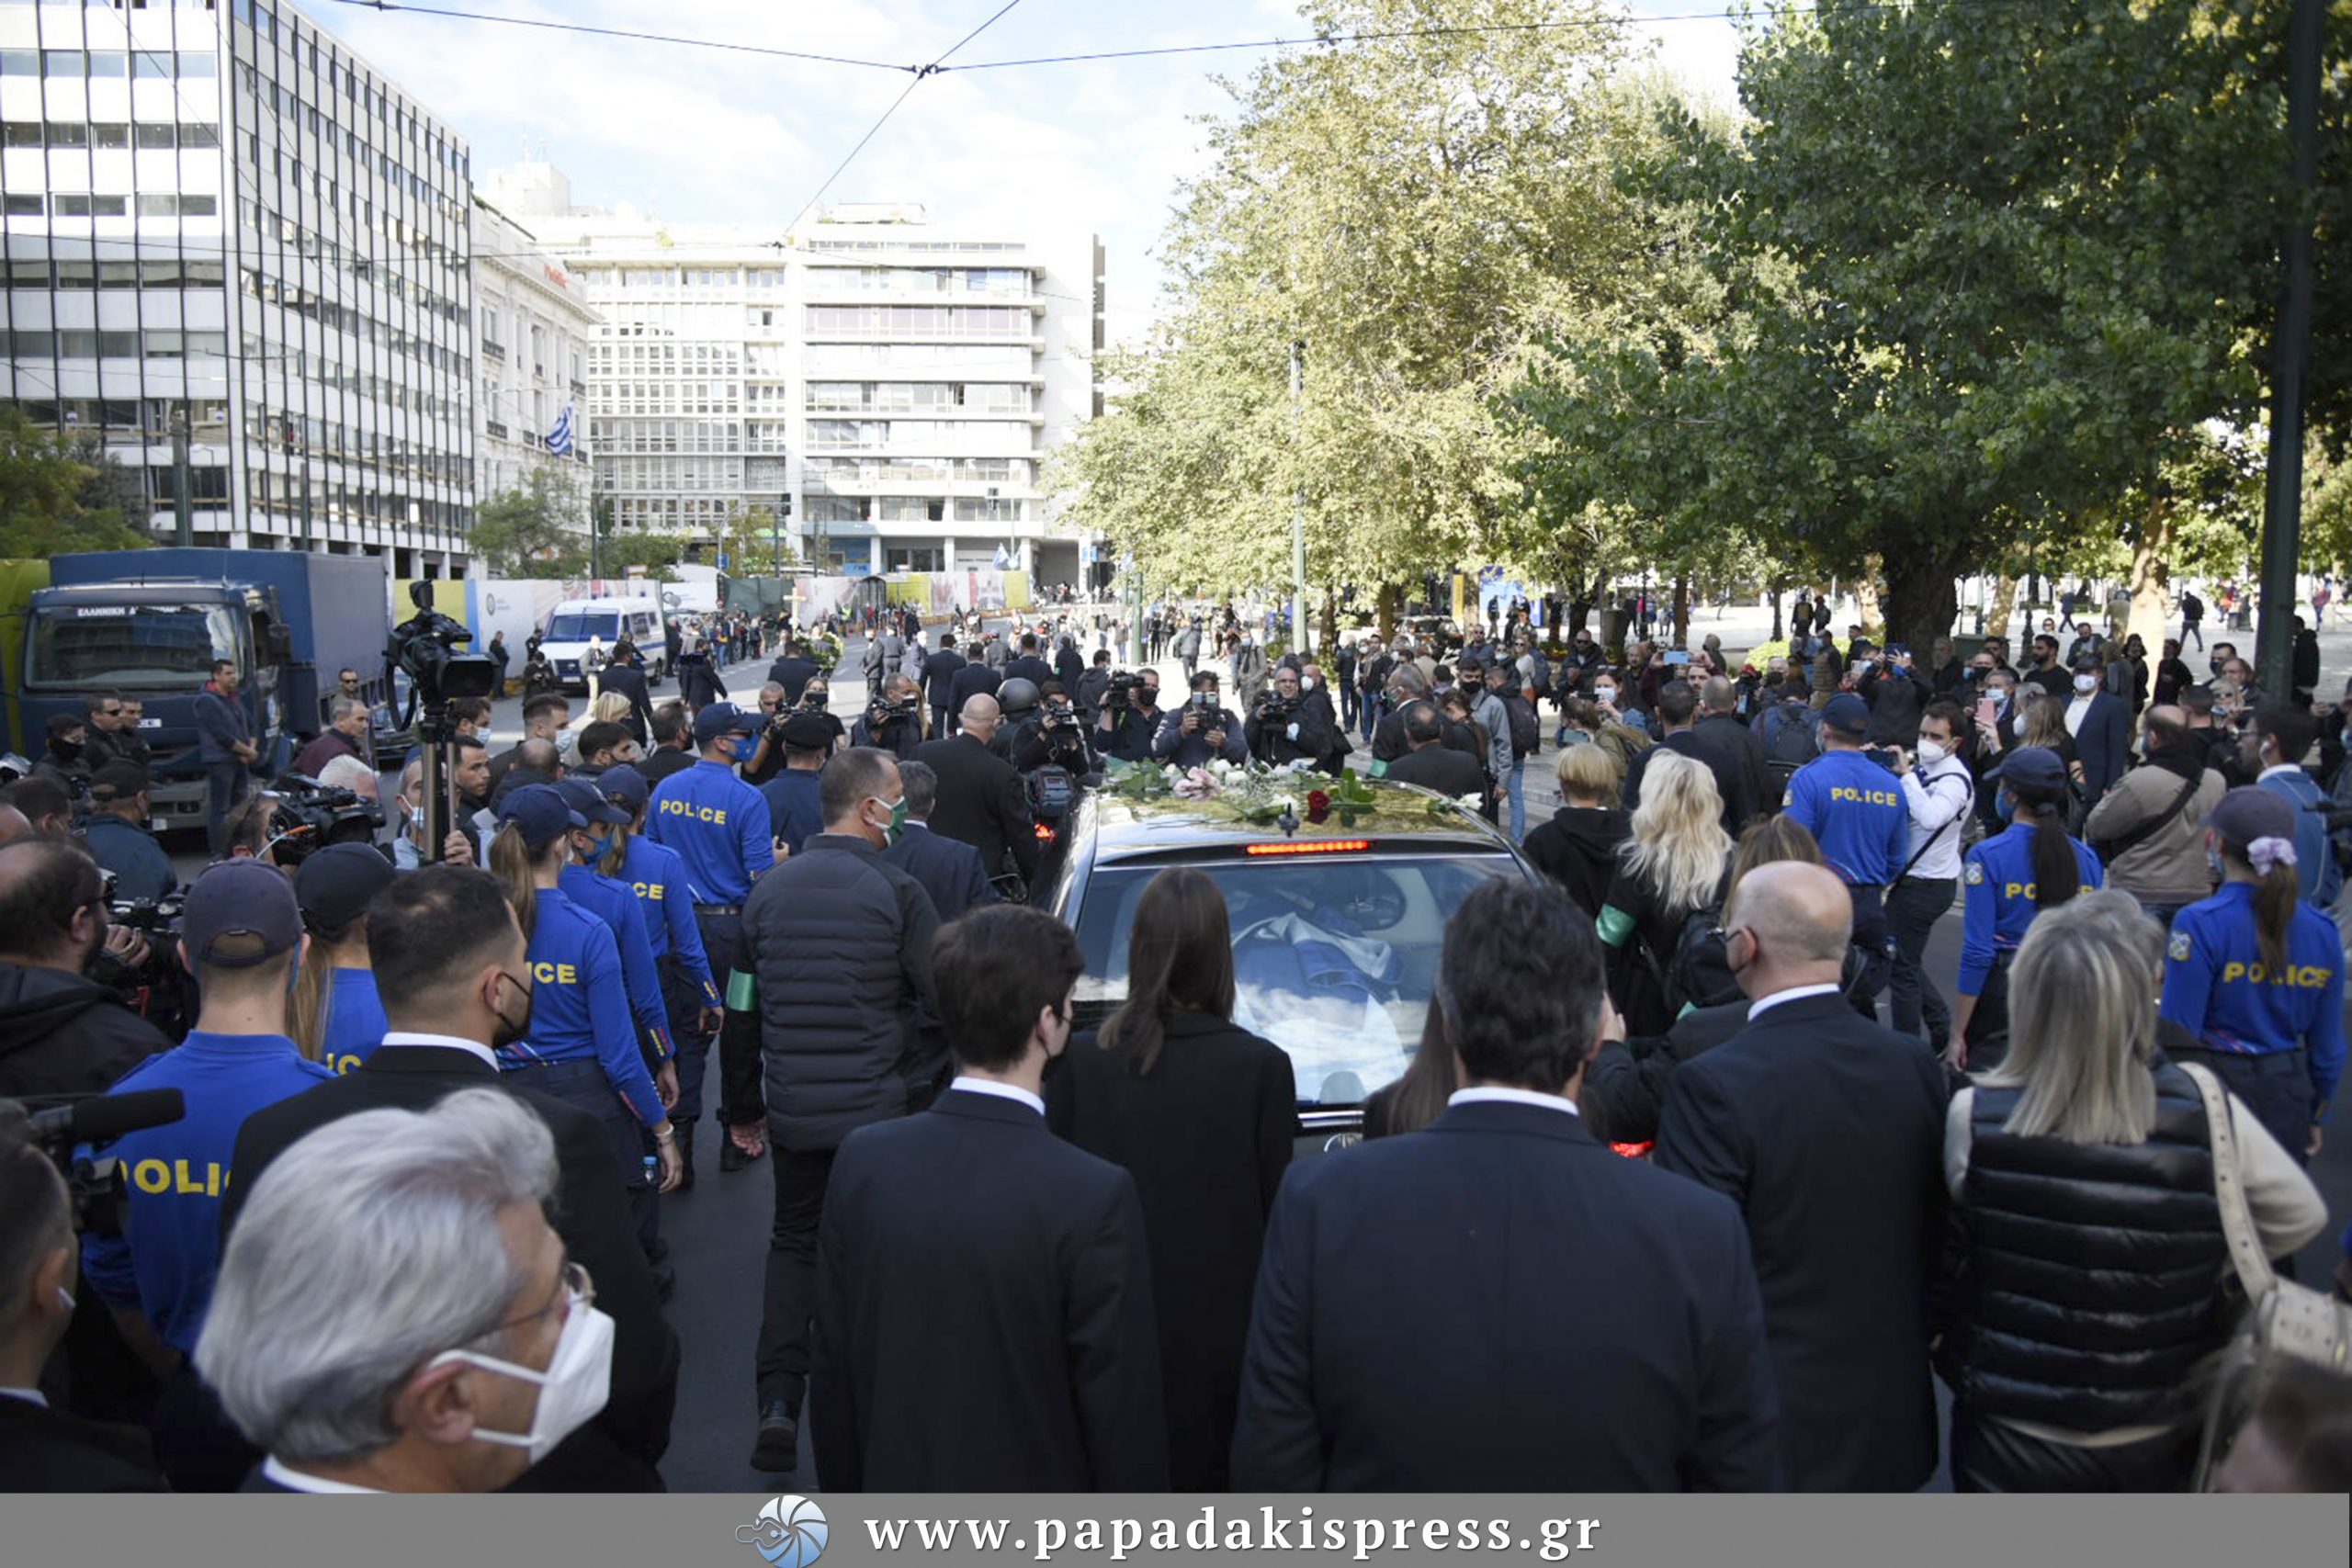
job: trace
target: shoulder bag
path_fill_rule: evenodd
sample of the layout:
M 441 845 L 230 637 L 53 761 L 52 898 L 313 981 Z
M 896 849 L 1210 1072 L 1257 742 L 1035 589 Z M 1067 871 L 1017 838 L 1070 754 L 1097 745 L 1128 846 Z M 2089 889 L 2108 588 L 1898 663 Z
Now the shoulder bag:
M 2193 1489 L 2211 1490 L 2215 1470 L 2247 1414 L 2257 1366 L 2282 1363 L 2322 1370 L 2340 1377 L 2352 1374 L 2352 1304 L 2277 1275 L 2260 1243 L 2241 1179 L 2227 1094 L 2216 1076 L 2199 1065 L 2181 1064 L 2181 1069 L 2196 1082 L 2205 1105 L 2220 1216 L 2233 1264 L 2248 1303 L 2234 1336 L 2217 1359 L 2207 1404 Z

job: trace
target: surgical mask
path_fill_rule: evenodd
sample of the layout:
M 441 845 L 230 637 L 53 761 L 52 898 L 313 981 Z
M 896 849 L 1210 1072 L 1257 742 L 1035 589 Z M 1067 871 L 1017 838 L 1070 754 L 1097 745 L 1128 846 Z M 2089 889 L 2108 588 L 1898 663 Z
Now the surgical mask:
M 734 740 L 731 750 L 733 757 L 739 761 L 749 762 L 757 755 L 758 739 L 754 736 L 739 736 Z
M 475 730 L 475 739 L 486 748 L 495 748 L 498 741 L 497 732 L 487 727 L 483 727 Z
M 1614 703 L 1618 691 L 1612 686 L 1600 686 L 1595 689 L 1596 699 L 1602 703 Z
M 2006 825 L 2016 816 L 2017 807 L 2015 800 L 2005 787 L 1996 791 L 1996 808 L 1997 818 Z
M 1314 677 L 1302 677 L 1301 683 L 1301 691 L 1312 691 L 1317 683 Z
M 2087 695 L 2096 692 L 2099 684 L 2098 679 L 2095 676 L 2085 674 L 2074 677 L 2073 689 L 2078 694 Z
M 1918 742 L 1917 753 L 1919 762 L 1931 766 L 1939 763 L 1950 755 L 1948 749 L 1939 742 L 1923 739 Z
M 883 802 L 879 796 L 869 796 L 868 800 L 886 805 L 889 813 L 889 819 L 884 827 L 887 845 L 894 845 L 901 840 L 907 818 L 907 809 L 904 796 L 895 802 Z
M 2011 697 L 2007 689 L 1992 689 L 1987 694 L 1996 705 L 1996 711 L 2005 710 L 2008 705 Z
M 434 1359 L 432 1367 L 452 1359 L 534 1384 L 541 1389 L 529 1434 L 512 1434 L 477 1427 L 472 1435 L 481 1441 L 527 1450 L 530 1463 L 536 1464 L 605 1407 L 608 1400 L 616 1324 L 609 1315 L 574 1297 L 550 1364 L 544 1372 L 472 1351 L 450 1350 Z

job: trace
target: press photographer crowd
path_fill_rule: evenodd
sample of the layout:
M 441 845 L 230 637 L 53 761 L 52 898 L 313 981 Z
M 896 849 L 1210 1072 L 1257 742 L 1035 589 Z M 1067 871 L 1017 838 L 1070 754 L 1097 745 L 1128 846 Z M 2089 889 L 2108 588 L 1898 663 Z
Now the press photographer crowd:
M 2312 1175 L 2345 1066 L 2352 697 L 2319 704 L 2319 641 L 2304 628 L 2284 703 L 2184 592 L 2182 636 L 2152 651 L 2073 593 L 2023 635 L 1881 645 L 1808 592 L 1771 648 L 1668 647 L 1645 596 L 1562 636 L 1559 604 L 1496 601 L 1480 618 L 1358 626 L 1302 655 L 1279 608 L 1174 601 L 923 617 L 880 598 L 807 624 L 737 613 L 686 617 L 574 656 L 470 646 L 421 583 L 379 670 L 342 667 L 292 740 L 256 737 L 237 660 L 213 665 L 186 756 L 157 757 L 137 699 L 96 689 L 0 791 L 0 1491 L 660 1491 L 673 1431 L 724 1427 L 753 1469 L 830 1492 L 2342 1491 L 2352 1487 L 2352 1266 L 2312 1268 L 2331 1217 Z M 755 1343 L 682 1346 L 672 1311 L 751 1277 L 673 1248 L 681 1204 L 764 1163 L 774 1190 Z M 1368 1027 L 1423 987 L 1388 1081 L 1306 1073 L 1258 1004 L 1274 989 Z M 1072 912 L 1112 813 L 1148 841 L 1099 941 Z M 745 1363 L 726 1408 L 681 1398 L 683 1357 Z M 1243 863 L 1292 899 L 1243 956 Z M 1376 919 L 1351 872 L 1437 858 Z M 156 799 L 195 786 L 176 860 Z

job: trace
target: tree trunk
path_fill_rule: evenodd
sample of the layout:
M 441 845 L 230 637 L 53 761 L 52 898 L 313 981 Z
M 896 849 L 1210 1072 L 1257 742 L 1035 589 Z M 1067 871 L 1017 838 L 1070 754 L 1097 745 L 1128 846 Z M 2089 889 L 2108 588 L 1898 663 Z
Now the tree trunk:
M 1688 572 L 1678 574 L 1675 581 L 1672 603 L 1673 647 L 1688 648 L 1690 581 Z
M 1877 626 L 1882 642 L 1905 640 L 1895 635 L 1894 623 L 1887 618 L 1886 607 L 1882 599 L 1879 586 L 1883 575 L 1883 557 L 1874 554 L 1865 558 L 1862 572 L 1854 584 L 1857 621 L 1867 627 Z
M 2168 568 L 2175 531 L 2173 502 L 2158 499 L 2136 532 L 2127 583 L 2132 598 L 2126 634 L 2140 637 L 2151 660 L 2160 660 L 2169 617 L 2167 593 Z
M 1966 563 L 1951 554 L 1922 548 L 1898 552 L 1886 575 L 1886 592 L 1883 606 L 1886 641 L 1905 643 L 1924 655 L 1937 637 L 1951 634 L 1958 611 L 1957 578 Z
M 1784 586 L 1781 579 L 1773 578 L 1768 584 L 1769 600 L 1772 614 L 1772 618 L 1770 640 L 1776 641 L 1783 640 L 1785 637 L 1782 611 Z
M 1996 579 L 1990 591 L 1991 604 L 1985 623 L 1985 636 L 1989 637 L 2007 637 L 2018 584 L 2018 578 L 2013 574 L 2004 574 Z
M 1375 619 L 1379 636 L 1384 645 L 1393 639 L 1398 617 L 1402 591 L 1396 584 L 1387 583 L 1379 588 L 1376 598 Z

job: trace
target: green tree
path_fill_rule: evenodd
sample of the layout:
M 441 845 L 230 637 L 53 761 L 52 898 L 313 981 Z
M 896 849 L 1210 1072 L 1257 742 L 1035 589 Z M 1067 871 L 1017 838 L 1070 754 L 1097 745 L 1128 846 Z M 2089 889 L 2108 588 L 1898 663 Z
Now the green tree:
M 18 408 L 0 408 L 0 558 L 35 558 L 70 552 L 143 547 L 153 543 L 144 531 L 127 523 L 121 506 L 121 467 L 101 452 L 93 461 L 76 456 L 74 444 L 52 430 L 32 423 Z
M 570 468 L 542 463 L 530 468 L 521 484 L 478 503 L 469 542 L 472 553 L 485 561 L 493 575 L 514 577 L 573 575 L 585 565 L 587 539 L 582 528 L 587 515 L 581 481 Z

